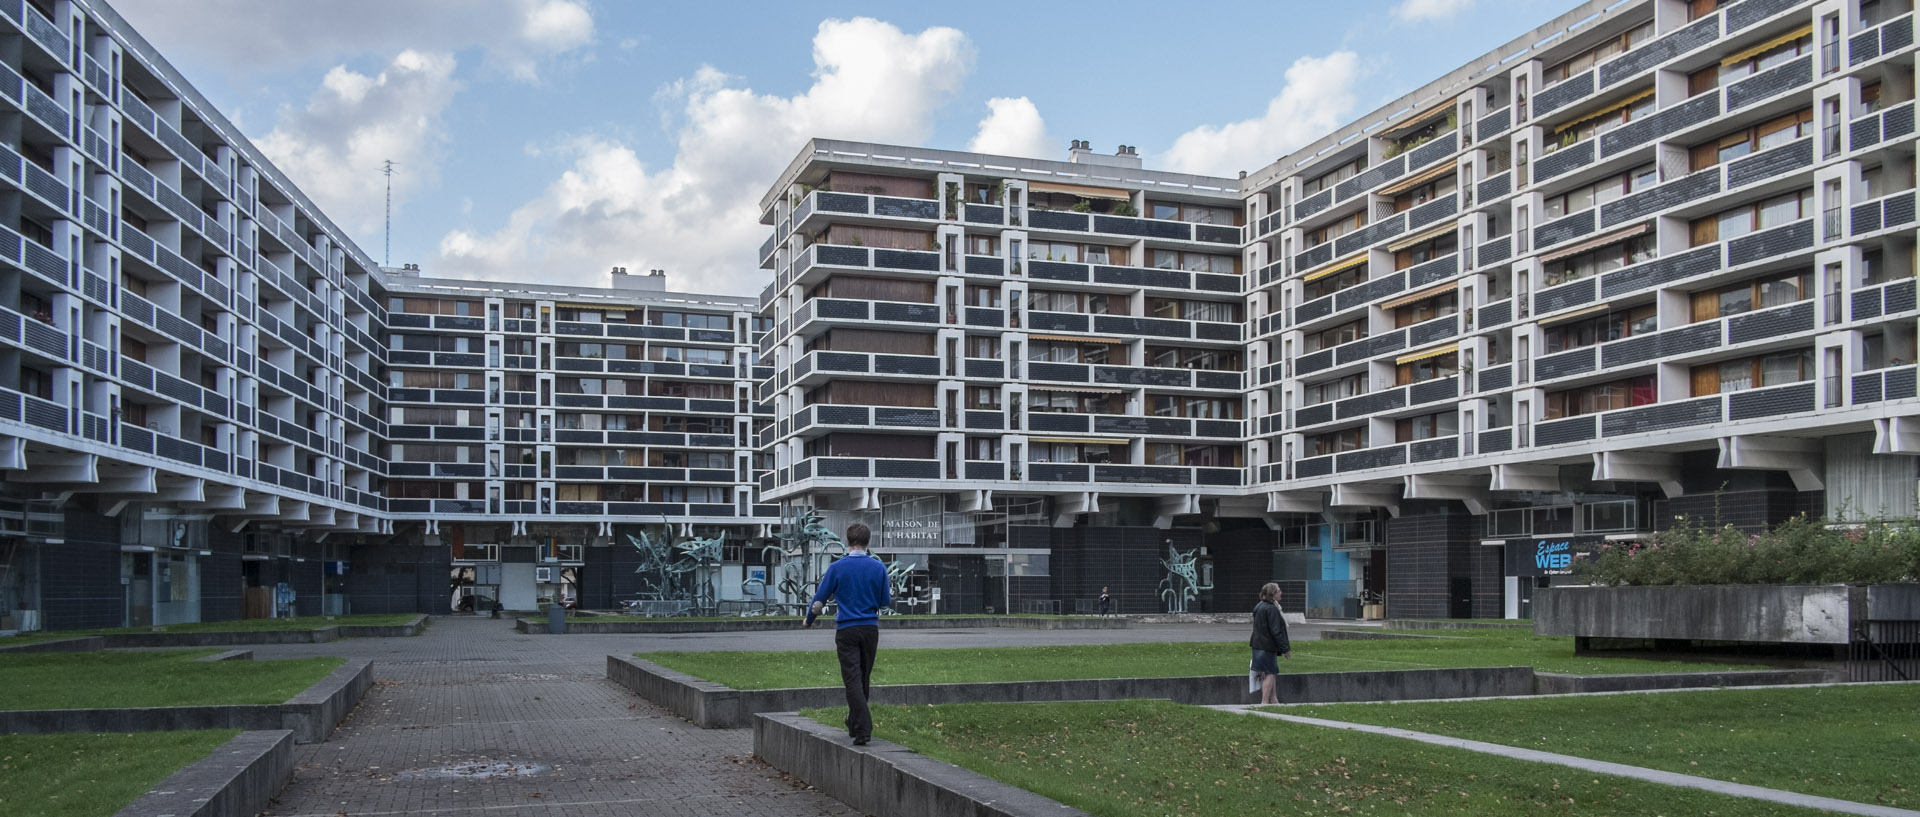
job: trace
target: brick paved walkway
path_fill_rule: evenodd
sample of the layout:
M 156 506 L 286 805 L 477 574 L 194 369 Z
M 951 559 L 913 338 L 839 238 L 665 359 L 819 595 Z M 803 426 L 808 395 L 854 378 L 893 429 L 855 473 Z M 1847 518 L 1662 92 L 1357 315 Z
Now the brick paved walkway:
M 360 817 L 364 815 L 418 814 L 454 817 L 598 817 L 614 815 L 857 815 L 838 801 L 789 781 L 752 757 L 748 730 L 699 730 L 605 680 L 605 654 L 621 649 L 610 639 L 517 635 L 504 622 L 478 618 L 437 618 L 424 636 L 401 639 L 354 639 L 324 645 L 255 648 L 260 659 L 308 653 L 374 657 L 376 685 L 327 743 L 297 747 L 295 779 L 267 813 L 279 817 Z M 447 772 L 493 772 L 497 777 L 445 776 Z

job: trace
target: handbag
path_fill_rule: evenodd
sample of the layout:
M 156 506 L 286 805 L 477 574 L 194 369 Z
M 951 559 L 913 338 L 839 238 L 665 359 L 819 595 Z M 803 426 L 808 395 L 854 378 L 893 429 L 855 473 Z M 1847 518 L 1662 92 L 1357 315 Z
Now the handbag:
M 1261 684 L 1259 674 L 1250 666 L 1248 674 L 1249 690 L 1249 694 L 1257 693 L 1261 691 Z

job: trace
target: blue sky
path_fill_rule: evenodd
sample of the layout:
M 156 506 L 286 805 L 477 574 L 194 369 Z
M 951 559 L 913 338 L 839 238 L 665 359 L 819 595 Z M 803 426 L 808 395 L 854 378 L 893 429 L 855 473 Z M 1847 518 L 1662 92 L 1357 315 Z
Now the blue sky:
M 1337 3 L 782 3 L 648 3 L 599 0 L 332 0 L 325 4 L 235 0 L 119 0 L 117 8 L 376 259 L 383 255 L 381 158 L 397 161 L 392 261 L 421 263 L 429 275 L 600 284 L 611 266 L 667 269 L 674 290 L 753 294 L 765 284 L 752 256 L 766 232 L 756 224 L 757 198 L 810 135 L 1063 158 L 1069 139 L 1089 139 L 1099 151 L 1134 144 L 1150 167 L 1227 175 L 1257 168 L 1339 123 L 1344 123 L 1546 22 L 1572 4 L 1523 0 L 1413 0 Z

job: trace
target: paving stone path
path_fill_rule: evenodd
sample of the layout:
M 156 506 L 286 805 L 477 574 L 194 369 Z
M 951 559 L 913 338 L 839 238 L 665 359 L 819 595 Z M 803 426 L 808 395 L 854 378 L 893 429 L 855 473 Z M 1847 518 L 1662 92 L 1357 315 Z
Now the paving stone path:
M 597 817 L 616 815 L 857 815 L 840 802 L 789 780 L 752 757 L 749 730 L 701 730 L 605 680 L 605 654 L 621 650 L 607 639 L 518 635 L 505 622 L 479 618 L 437 618 L 423 636 L 399 639 L 354 639 L 323 645 L 256 648 L 258 659 L 322 653 L 375 659 L 375 686 L 328 742 L 297 747 L 295 778 L 267 814 L 277 817 L 354 817 L 407 814 L 447 817 Z

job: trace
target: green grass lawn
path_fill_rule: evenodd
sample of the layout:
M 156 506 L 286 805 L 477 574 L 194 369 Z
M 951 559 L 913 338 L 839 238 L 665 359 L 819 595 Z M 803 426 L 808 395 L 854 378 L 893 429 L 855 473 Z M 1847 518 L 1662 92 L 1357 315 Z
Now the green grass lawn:
M 1245 642 L 1205 643 L 1157 643 L 1040 647 L 886 650 L 884 634 L 873 680 L 876 685 L 1057 680 L 1126 677 L 1177 677 L 1245 674 L 1250 656 Z M 1582 674 L 1689 671 L 1732 668 L 1724 665 L 1574 656 L 1572 637 L 1535 637 L 1530 632 L 1509 630 L 1448 631 L 1446 637 L 1397 640 L 1295 642 L 1294 657 L 1280 662 L 1282 673 L 1410 669 L 1444 667 L 1529 666 L 1545 671 Z M 837 686 L 840 682 L 837 660 L 829 649 L 798 652 L 642 652 L 638 657 L 738 689 Z
M 363 614 L 343 616 L 321 616 L 263 619 L 245 619 L 228 621 L 175 624 L 158 627 L 131 627 L 81 631 L 59 634 L 67 637 L 80 635 L 139 634 L 155 632 L 179 633 L 249 632 L 307 630 L 336 626 L 400 626 L 411 622 L 418 614 Z
M 874 708 L 876 736 L 1105 817 L 1146 817 L 1150 815 L 1400 814 L 1490 816 L 1551 814 L 1638 815 L 1798 815 L 1812 811 L 1427 745 L 1398 739 L 1288 723 L 1156 701 L 1023 704 L 969 704 Z M 837 728 L 844 718 L 844 709 L 821 709 L 806 713 Z
M 0 664 L 0 709 L 15 710 L 283 703 L 346 662 L 341 658 L 315 658 L 261 661 L 197 662 L 197 658 L 215 654 L 218 650 L 179 650 L 144 652 L 57 653 L 8 655 Z
M 1730 781 L 1910 809 L 1920 806 L 1920 734 L 1920 684 L 1796 689 L 1732 689 L 1668 693 L 1519 700 L 1279 707 L 1287 714 L 1391 726 L 1648 767 Z
M 239 733 L 239 729 L 130 734 L 96 734 L 0 735 L 0 778 L 8 782 L 0 788 L 0 812 L 12 817 L 110 817 L 172 773 L 200 759 Z

